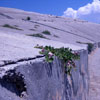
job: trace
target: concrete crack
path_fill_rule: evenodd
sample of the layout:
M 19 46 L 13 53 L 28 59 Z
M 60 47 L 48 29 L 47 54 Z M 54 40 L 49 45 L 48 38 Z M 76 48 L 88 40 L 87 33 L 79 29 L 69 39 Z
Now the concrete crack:
M 62 29 L 59 29 L 59 28 L 48 25 L 40 23 L 40 22 L 33 21 L 29 21 L 29 22 L 34 23 L 48 27 L 55 29 L 60 31 L 65 32 L 69 34 L 71 34 L 79 37 L 84 38 L 93 42 L 97 42 L 92 39 L 88 38 L 84 36 L 79 35 L 75 33 L 70 32 Z M 23 20 L 26 21 L 28 20 Z
M 15 60 L 11 61 L 13 60 L 2 60 L 3 64 L 0 64 L 0 67 L 3 67 L 9 65 L 16 64 L 20 62 L 28 61 L 33 60 L 38 58 L 45 57 L 43 55 L 39 55 L 35 57 L 22 58 L 14 61 Z

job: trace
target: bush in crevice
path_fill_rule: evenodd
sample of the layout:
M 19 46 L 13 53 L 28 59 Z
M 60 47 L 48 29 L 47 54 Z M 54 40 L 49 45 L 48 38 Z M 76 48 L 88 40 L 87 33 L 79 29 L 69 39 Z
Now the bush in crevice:
M 1 27 L 11 28 L 12 29 L 21 30 L 23 29 L 21 29 L 14 25 L 15 26 L 12 26 L 8 24 L 5 24 Z
M 88 47 L 88 52 L 91 53 L 93 49 L 94 45 L 91 43 L 87 43 Z
M 32 19 L 28 16 L 28 17 L 25 19 L 29 21 L 30 20 Z
M 49 62 L 50 63 L 54 60 L 54 56 L 58 57 L 61 61 L 62 59 L 63 65 L 64 63 L 65 73 L 66 73 L 70 75 L 71 75 L 71 70 L 76 67 L 74 61 L 75 60 L 79 59 L 80 57 L 77 51 L 72 51 L 72 49 L 61 47 L 63 48 L 56 48 L 49 46 L 45 46 L 45 47 L 37 45 L 37 46 L 34 47 L 37 48 L 42 49 L 39 53 L 44 55 L 45 57 L 45 61 Z
M 50 39 L 46 37 L 42 34 L 38 33 L 36 34 L 30 34 L 27 36 L 39 37 L 39 38 Z
M 92 43 L 86 43 L 78 41 L 75 42 L 81 44 L 85 44 L 89 47 L 87 47 L 89 55 L 93 50 L 94 46 L 94 44 Z
M 51 35 L 51 33 L 47 30 L 46 30 L 42 32 L 43 34 L 47 35 Z

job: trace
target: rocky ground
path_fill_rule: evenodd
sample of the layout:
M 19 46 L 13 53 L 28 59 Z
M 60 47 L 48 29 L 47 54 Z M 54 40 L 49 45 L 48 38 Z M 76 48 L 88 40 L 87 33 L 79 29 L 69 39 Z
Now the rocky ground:
M 3 65 L 5 60 L 8 61 L 13 61 L 15 62 L 19 60 L 25 58 L 23 59 L 33 58 L 37 56 L 38 54 L 38 50 L 37 50 L 33 47 L 37 45 L 35 44 L 46 45 L 51 45 L 57 47 L 63 46 L 67 47 L 71 47 L 72 49 L 77 50 L 86 48 L 86 44 L 85 46 L 84 43 L 95 43 L 100 42 L 100 24 L 91 23 L 86 21 L 82 21 L 78 19 L 74 19 L 57 16 L 49 15 L 45 15 L 37 13 L 31 12 L 26 12 L 22 10 L 19 10 L 11 8 L 6 8 L 0 7 L 0 63 L 1 67 Z M 100 100 L 100 95 L 99 97 L 100 91 L 100 66 L 100 48 L 97 48 L 96 50 L 89 55 L 89 63 L 90 83 L 90 100 Z M 49 34 L 44 34 L 43 31 L 49 31 Z M 27 17 L 30 17 L 30 20 L 27 20 Z M 5 95 L 4 93 L 3 98 Z M 2 90 L 6 91 L 3 89 L 2 89 Z
M 93 53 L 89 55 L 89 66 L 90 80 L 90 91 L 89 89 L 90 93 L 90 100 L 100 100 L 100 48 L 97 48 Z

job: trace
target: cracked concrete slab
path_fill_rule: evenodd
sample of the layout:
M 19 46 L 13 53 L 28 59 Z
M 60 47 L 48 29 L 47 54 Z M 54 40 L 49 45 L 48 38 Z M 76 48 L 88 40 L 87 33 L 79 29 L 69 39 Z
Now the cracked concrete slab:
M 54 64 L 44 64 L 43 59 L 44 59 L 39 53 L 39 49 L 34 48 L 37 44 L 45 46 L 45 45 L 57 47 L 56 48 L 64 47 L 68 47 L 74 50 L 83 50 L 81 53 L 81 61 L 77 62 L 78 70 L 77 69 L 78 73 L 74 72 L 73 75 L 73 82 L 72 86 L 73 90 L 73 96 L 74 100 L 87 100 L 88 94 L 88 67 L 87 60 L 88 62 L 87 51 L 86 52 L 87 46 L 88 45 L 80 44 L 77 42 L 90 43 L 96 43 L 100 41 L 100 25 L 98 24 L 91 23 L 86 21 L 82 21 L 78 19 L 74 19 L 57 16 L 49 15 L 45 15 L 37 13 L 23 11 L 23 10 L 14 9 L 10 8 L 6 8 L 0 7 L 0 77 L 2 77 L 7 74 L 6 73 L 7 71 L 17 69 L 18 72 L 20 72 L 25 75 L 26 81 L 27 81 L 29 96 L 29 100 L 33 99 L 34 96 L 35 100 L 40 100 L 39 96 L 44 100 L 49 100 L 53 99 L 57 97 L 59 98 L 63 95 L 61 100 L 64 100 L 64 91 L 66 90 L 63 90 L 65 84 L 69 86 L 65 88 L 67 88 L 66 91 L 66 97 L 70 98 L 71 94 L 71 91 L 70 86 L 67 80 L 63 80 L 64 76 L 60 69 L 61 65 L 61 63 L 56 60 Z M 26 98 L 22 98 L 11 92 L 0 85 L 0 89 L 3 93 L 0 94 L 0 100 L 27 100 Z M 36 37 L 28 36 L 31 34 L 41 34 L 48 38 L 49 40 L 38 37 Z M 45 35 L 41 33 L 46 30 L 47 30 L 49 31 L 51 35 Z M 29 16 L 32 20 L 28 21 L 27 22 L 26 18 Z M 10 27 L 2 27 L 5 25 L 12 26 Z M 42 89 L 41 83 L 45 84 L 43 88 Z M 79 89 L 81 91 L 78 91 L 78 86 L 80 86 L 81 90 Z M 78 96 L 75 96 L 77 91 Z M 17 30 L 18 28 L 22 30 Z M 16 28 L 11 28 L 11 27 L 15 27 Z M 59 66 L 59 68 L 55 67 Z M 40 71 L 44 71 L 43 73 Z M 34 84 L 32 87 L 32 83 Z M 53 86 L 51 84 L 52 82 Z M 48 79 L 50 78 L 51 80 Z M 58 83 L 56 82 L 59 81 Z M 42 91 L 41 93 L 39 92 Z M 58 96 L 59 93 L 59 97 Z
M 45 46 L 46 45 L 50 45 L 56 47 L 69 47 L 73 49 L 74 50 L 86 49 L 86 46 L 76 46 L 71 44 L 67 44 L 66 42 L 66 44 L 59 42 L 51 40 L 47 40 L 35 38 L 32 37 L 19 34 L 15 35 L 17 34 L 10 33 L 10 34 L 8 33 L 0 32 L 0 61 L 7 60 L 12 60 L 12 61 L 17 59 L 26 58 L 30 58 L 34 57 L 33 58 L 37 56 L 38 54 L 39 56 L 39 49 L 34 48 L 37 44 Z

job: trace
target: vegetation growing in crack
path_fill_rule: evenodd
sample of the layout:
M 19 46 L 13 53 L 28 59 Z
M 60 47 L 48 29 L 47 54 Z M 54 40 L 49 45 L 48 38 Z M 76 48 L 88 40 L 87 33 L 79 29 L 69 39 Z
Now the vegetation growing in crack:
M 88 49 L 89 53 L 91 53 L 94 46 L 92 43 L 87 43 L 88 45 Z
M 37 31 L 34 29 L 29 29 L 29 30 L 33 31 Z
M 19 28 L 14 25 L 15 26 L 12 26 L 8 24 L 4 24 L 3 27 L 14 29 L 19 30 L 23 30 Z
M 39 37 L 39 38 L 50 39 L 46 37 L 42 34 L 38 33 L 36 34 L 30 34 L 27 36 Z
M 59 38 L 59 36 L 55 35 L 53 35 L 54 37 Z
M 46 30 L 42 32 L 43 34 L 47 35 L 51 35 L 51 33 L 47 30 Z
M 72 70 L 72 69 L 76 67 L 74 61 L 80 58 L 79 54 L 75 51 L 72 51 L 72 49 L 61 47 L 63 48 L 56 48 L 49 46 L 45 46 L 45 47 L 37 45 L 37 46 L 34 47 L 37 48 L 41 49 L 41 51 L 39 53 L 44 55 L 45 56 L 45 60 L 50 63 L 51 62 L 54 60 L 54 56 L 56 56 L 61 60 L 63 61 L 65 72 L 66 73 L 70 75 Z
M 90 54 L 92 52 L 94 45 L 93 43 L 86 43 L 78 41 L 75 42 L 82 44 L 87 44 L 88 46 L 88 53 Z
M 32 19 L 28 16 L 28 17 L 25 19 L 29 21 L 30 20 Z

